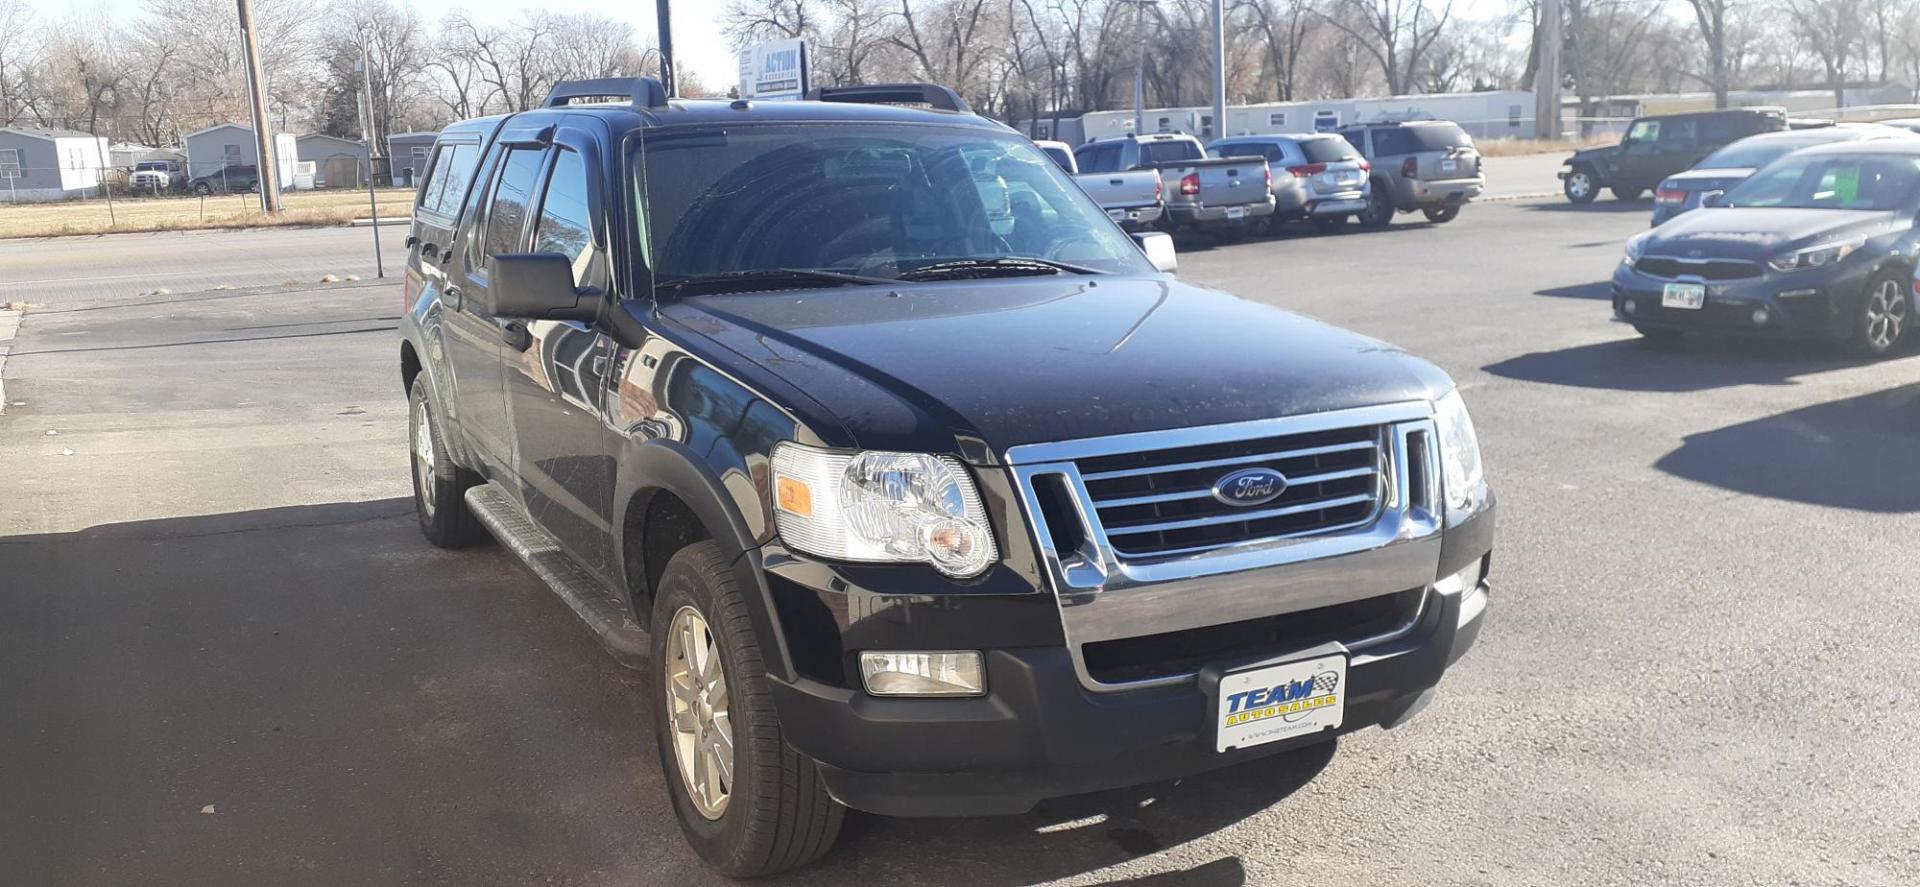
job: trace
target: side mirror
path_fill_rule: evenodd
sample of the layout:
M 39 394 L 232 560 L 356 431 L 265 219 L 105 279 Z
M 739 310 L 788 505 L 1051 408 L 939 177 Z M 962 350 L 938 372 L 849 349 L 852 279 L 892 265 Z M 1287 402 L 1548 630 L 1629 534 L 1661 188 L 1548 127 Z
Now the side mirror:
M 598 318 L 600 294 L 597 289 L 575 287 L 571 261 L 564 255 L 555 253 L 492 255 L 490 280 L 484 289 L 483 306 L 487 313 L 496 317 L 543 320 L 590 321 Z
M 1157 271 L 1173 274 L 1177 269 L 1176 251 L 1172 236 L 1162 232 L 1139 232 L 1131 235 L 1145 256 Z
M 1700 203 L 1701 206 L 1707 208 L 1714 208 L 1724 206 L 1725 190 L 1711 190 L 1703 193 Z

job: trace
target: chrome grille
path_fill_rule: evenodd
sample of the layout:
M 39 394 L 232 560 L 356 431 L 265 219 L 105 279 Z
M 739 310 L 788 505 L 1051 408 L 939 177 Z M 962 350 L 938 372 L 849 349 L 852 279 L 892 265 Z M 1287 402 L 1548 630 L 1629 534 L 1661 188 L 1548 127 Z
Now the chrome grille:
M 1194 446 L 1078 459 L 1074 463 L 1115 556 L 1123 560 L 1147 560 L 1200 553 L 1253 540 L 1279 539 L 1331 534 L 1360 528 L 1375 519 L 1385 487 L 1384 427 L 1368 425 Z M 1256 506 L 1229 505 L 1213 496 L 1213 485 L 1228 473 L 1252 467 L 1272 468 L 1288 478 L 1280 497 Z

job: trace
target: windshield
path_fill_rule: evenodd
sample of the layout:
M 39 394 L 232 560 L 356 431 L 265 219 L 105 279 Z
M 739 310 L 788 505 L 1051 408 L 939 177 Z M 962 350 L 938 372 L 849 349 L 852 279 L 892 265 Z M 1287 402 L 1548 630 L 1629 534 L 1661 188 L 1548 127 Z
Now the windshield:
M 1920 181 L 1920 158 L 1908 156 L 1871 155 L 1839 155 L 1822 153 L 1809 156 L 1787 156 L 1748 178 L 1725 195 L 1724 204 L 1730 206 L 1785 208 L 1814 208 L 1887 211 L 1910 205 Z
M 1795 150 L 1830 141 L 1822 139 L 1794 140 L 1769 139 L 1757 142 L 1736 142 L 1713 153 L 1696 165 L 1696 169 L 1723 169 L 1756 168 L 1764 166 Z
M 136 165 L 136 171 L 165 171 L 167 167 L 163 162 L 141 162 Z
M 648 256 L 658 281 L 778 270 L 824 271 L 886 279 L 957 259 L 1042 259 L 1102 272 L 1152 273 L 1137 247 L 1059 167 L 1030 142 L 1015 135 L 976 128 L 812 124 L 649 130 L 634 163 L 646 213 Z
M 1446 121 L 1446 123 L 1411 125 L 1404 127 L 1411 135 L 1420 150 L 1441 150 L 1459 147 L 1472 147 L 1473 143 L 1470 136 L 1458 125 Z

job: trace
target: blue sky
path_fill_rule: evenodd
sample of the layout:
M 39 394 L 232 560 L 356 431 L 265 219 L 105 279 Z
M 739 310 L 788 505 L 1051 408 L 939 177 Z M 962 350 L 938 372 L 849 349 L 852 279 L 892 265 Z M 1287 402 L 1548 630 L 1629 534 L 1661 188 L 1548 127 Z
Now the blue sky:
M 674 0 L 673 17 L 676 54 L 683 71 L 694 71 L 706 85 L 722 89 L 738 81 L 738 63 L 720 32 L 717 19 L 725 0 Z M 651 41 L 654 29 L 654 0 L 621 0 L 611 3 L 588 0 L 540 0 L 537 4 L 521 0 L 451 0 L 447 2 L 424 3 L 419 0 L 397 0 L 434 22 L 448 9 L 463 8 L 484 20 L 496 21 L 510 19 L 524 9 L 536 7 L 556 12 L 594 11 L 630 22 L 644 40 Z M 145 6 L 144 0 L 102 0 L 93 4 L 68 0 L 31 0 L 38 19 L 59 21 L 75 10 L 97 10 L 110 17 L 126 20 L 137 17 Z

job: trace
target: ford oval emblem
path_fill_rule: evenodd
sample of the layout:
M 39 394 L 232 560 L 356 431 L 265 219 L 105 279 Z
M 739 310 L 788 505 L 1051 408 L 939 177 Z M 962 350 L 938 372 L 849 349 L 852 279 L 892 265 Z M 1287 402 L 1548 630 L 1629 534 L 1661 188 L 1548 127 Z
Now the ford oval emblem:
M 1211 492 L 1214 498 L 1227 505 L 1239 507 L 1249 507 L 1268 503 L 1282 495 L 1288 484 L 1287 478 L 1280 472 L 1269 468 L 1257 467 L 1234 471 L 1220 478 L 1214 485 Z

